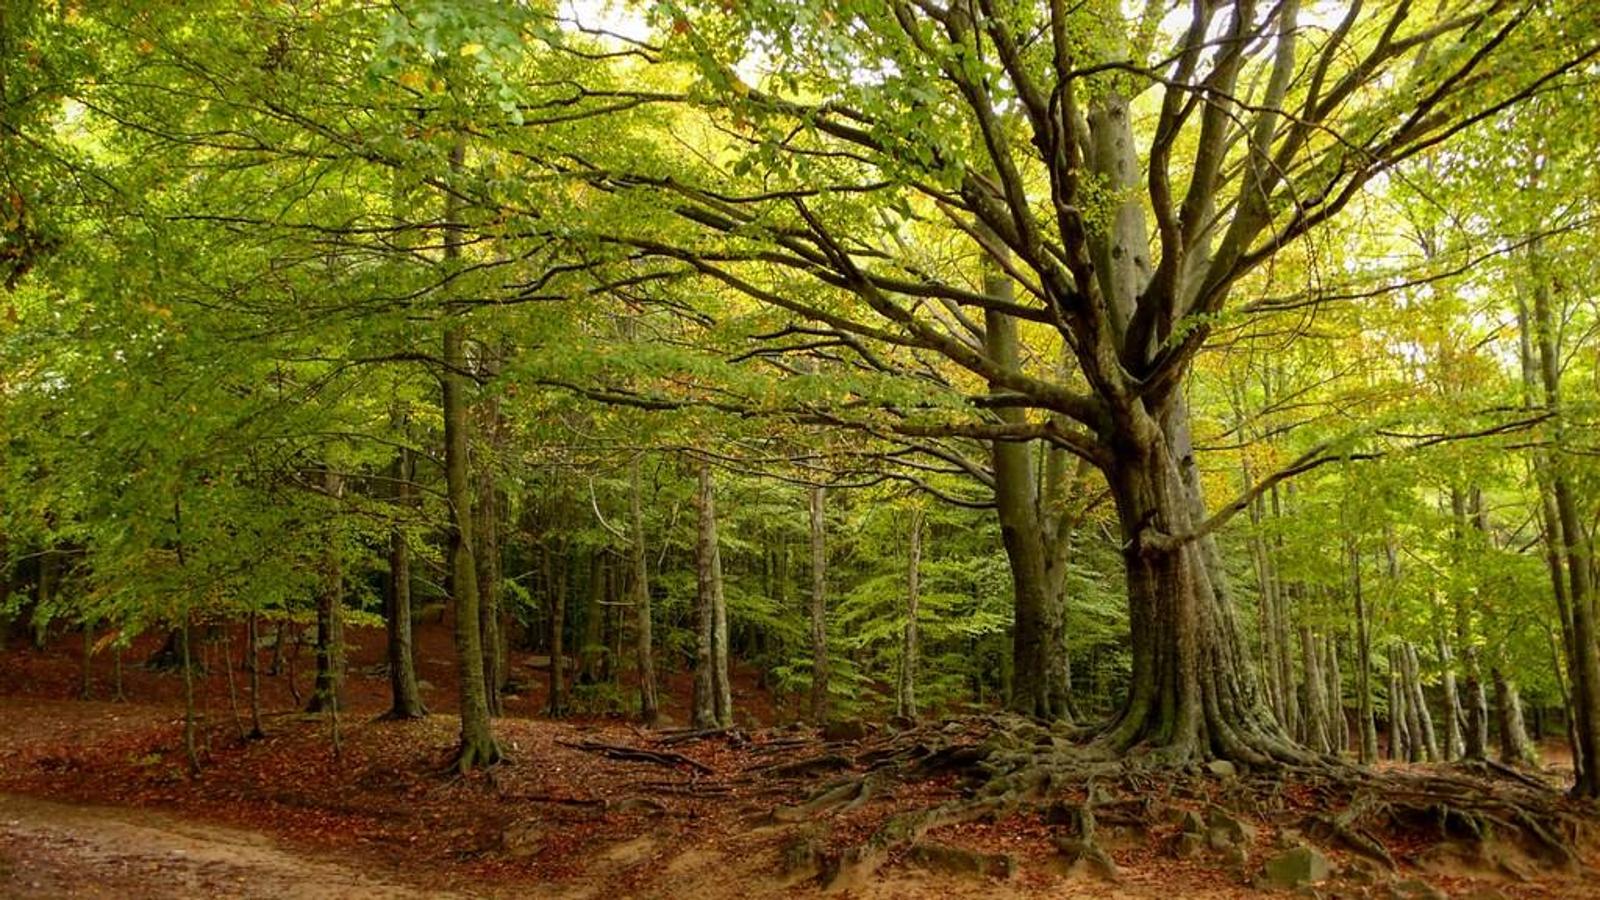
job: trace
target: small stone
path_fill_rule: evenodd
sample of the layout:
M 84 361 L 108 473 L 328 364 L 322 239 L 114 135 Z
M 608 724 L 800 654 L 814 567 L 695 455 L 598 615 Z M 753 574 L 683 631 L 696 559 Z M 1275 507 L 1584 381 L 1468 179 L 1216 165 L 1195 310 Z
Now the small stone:
M 1188 810 L 1183 812 L 1179 820 L 1183 833 L 1199 836 L 1205 832 L 1205 820 L 1199 813 L 1192 810 Z
M 957 734 L 963 731 L 965 727 L 961 722 L 953 721 L 947 724 L 941 731 L 946 734 Z
M 1255 841 L 1258 831 L 1254 825 L 1233 814 L 1219 806 L 1213 805 L 1207 808 L 1206 817 L 1207 827 L 1214 830 L 1219 829 L 1226 831 L 1230 843 L 1239 844 L 1250 844 Z
M 436 688 L 432 683 L 426 680 L 421 680 L 419 679 L 416 684 L 418 691 L 432 691 Z
M 1211 850 L 1220 852 L 1237 846 L 1230 832 L 1223 828 L 1211 828 L 1207 835 L 1207 844 Z
M 1242 877 L 1242 871 L 1248 860 L 1246 849 L 1236 845 L 1230 845 L 1223 849 L 1220 854 L 1222 861 L 1240 872 Z
M 835 742 L 848 741 L 858 741 L 866 737 L 866 725 L 861 719 L 836 719 L 827 723 L 822 732 L 822 736 L 825 741 Z
M 1317 883 L 1328 879 L 1331 874 L 1331 867 L 1325 855 L 1312 848 L 1302 846 L 1285 851 L 1271 858 L 1265 863 L 1264 874 L 1269 882 L 1278 887 L 1288 888 Z
M 1195 833 L 1183 833 L 1178 839 L 1174 848 L 1174 855 L 1181 859 L 1191 859 L 1199 854 L 1202 848 L 1201 838 Z
M 1229 778 L 1236 777 L 1238 773 L 1235 764 L 1226 760 L 1212 760 L 1206 764 L 1206 768 L 1211 774 L 1221 778 Z
M 1299 830 L 1290 828 L 1286 828 L 1279 831 L 1276 840 L 1276 846 L 1280 849 L 1292 849 L 1304 844 L 1303 834 Z

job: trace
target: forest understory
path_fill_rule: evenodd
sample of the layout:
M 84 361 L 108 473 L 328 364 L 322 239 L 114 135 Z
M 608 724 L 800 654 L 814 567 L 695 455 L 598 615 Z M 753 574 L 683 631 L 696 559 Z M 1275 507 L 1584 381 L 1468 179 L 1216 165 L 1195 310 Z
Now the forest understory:
M 419 667 L 434 716 L 387 722 L 381 631 L 351 629 L 348 698 L 336 755 L 327 715 L 300 713 L 289 692 L 289 672 L 262 678 L 267 737 L 246 741 L 221 671 L 201 676 L 203 775 L 186 774 L 180 676 L 126 663 L 118 702 L 109 661 L 96 659 L 88 700 L 81 700 L 81 661 L 69 636 L 45 651 L 10 647 L 0 675 L 0 802 L 0 896 L 281 897 L 544 896 L 556 897 L 967 896 L 1232 897 L 1275 892 L 1324 897 L 1599 897 L 1592 819 L 1562 792 L 1571 775 L 1558 742 L 1543 745 L 1543 770 L 1392 764 L 1249 772 L 1225 763 L 1174 769 L 1138 759 L 1100 759 L 1080 734 L 1002 713 L 874 724 L 842 719 L 826 729 L 772 724 L 775 704 L 744 670 L 735 678 L 742 727 L 704 734 L 678 726 L 670 703 L 656 730 L 608 717 L 536 719 L 544 657 L 512 656 L 528 694 L 507 697 L 507 715 L 495 723 L 508 761 L 463 778 L 450 767 L 457 733 L 447 694 L 428 683 L 453 667 L 446 628 L 428 623 L 419 628 Z

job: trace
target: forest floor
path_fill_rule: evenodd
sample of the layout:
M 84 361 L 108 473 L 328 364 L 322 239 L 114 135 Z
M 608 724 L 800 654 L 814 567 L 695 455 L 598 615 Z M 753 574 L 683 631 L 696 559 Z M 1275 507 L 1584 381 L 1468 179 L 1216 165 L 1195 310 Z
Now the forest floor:
M 866 879 L 829 878 L 830 861 L 867 841 L 896 815 L 948 801 L 964 793 L 953 773 L 891 784 L 854 803 L 807 810 L 802 803 L 835 777 L 865 774 L 875 751 L 897 740 L 894 729 L 872 726 L 827 742 L 813 729 L 771 726 L 775 706 L 747 672 L 737 679 L 738 704 L 753 717 L 735 734 L 698 738 L 670 731 L 647 732 L 615 717 L 538 720 L 537 658 L 517 656 L 517 673 L 529 688 L 495 725 L 511 761 L 485 775 L 456 778 L 447 767 L 457 728 L 447 691 L 424 688 L 434 716 L 411 722 L 379 721 L 387 696 L 379 631 L 351 629 L 352 666 L 337 755 L 328 718 L 297 713 L 285 676 L 263 679 L 267 738 L 242 741 L 218 664 L 199 684 L 210 724 L 202 731 L 202 775 L 189 778 L 182 739 L 182 678 L 133 666 L 153 645 L 128 652 L 123 701 L 79 700 L 78 642 L 70 637 L 43 653 L 12 647 L 0 662 L 0 897 L 260 897 L 291 898 L 473 896 L 724 898 L 801 897 L 824 893 L 859 898 L 1256 897 L 1262 862 L 1280 850 L 1299 816 L 1314 812 L 1314 796 L 1290 796 L 1288 809 L 1258 820 L 1236 855 L 1174 852 L 1184 829 L 1173 817 L 1136 830 L 1101 823 L 1099 843 L 1116 863 L 1115 881 L 1066 865 L 1048 824 L 1037 814 L 940 826 L 919 849 L 895 847 Z M 1600 897 L 1592 855 L 1580 867 L 1540 868 L 1524 860 L 1475 860 L 1423 835 L 1399 835 L 1391 844 L 1399 870 L 1374 874 L 1339 850 L 1327 850 L 1335 876 L 1318 889 L 1323 897 Z M 1203 812 L 1229 789 L 1223 778 L 1206 776 L 1158 789 L 1171 812 Z M 449 685 L 449 638 L 442 627 L 424 627 L 418 638 L 422 677 L 433 684 Z M 930 726 L 954 744 L 983 737 L 979 719 Z M 680 716 L 689 687 L 676 672 L 668 680 L 669 716 Z M 92 696 L 110 696 L 110 663 L 97 654 Z

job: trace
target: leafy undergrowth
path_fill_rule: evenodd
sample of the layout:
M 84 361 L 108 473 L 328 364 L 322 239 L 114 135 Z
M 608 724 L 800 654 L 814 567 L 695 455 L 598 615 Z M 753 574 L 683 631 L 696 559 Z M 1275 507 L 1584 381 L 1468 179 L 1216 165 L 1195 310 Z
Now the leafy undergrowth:
M 187 777 L 181 717 L 170 675 L 128 674 L 135 702 L 75 701 L 52 695 L 62 686 L 45 677 L 26 692 L 8 656 L 7 696 L 0 697 L 0 792 L 95 804 L 159 808 L 180 816 L 267 833 L 307 856 L 329 855 L 425 888 L 475 894 L 593 897 L 694 895 L 703 898 L 805 895 L 831 886 L 855 896 L 1217 896 L 1254 896 L 1262 862 L 1293 842 L 1289 829 L 1337 808 L 1341 795 L 1313 779 L 1291 780 L 1272 791 L 1274 802 L 1250 813 L 1256 827 L 1235 853 L 1185 852 L 1183 812 L 1203 812 L 1247 794 L 1251 779 L 1203 772 L 1134 781 L 1138 816 L 1118 816 L 1126 797 L 1102 805 L 1096 842 L 1115 864 L 1115 876 L 1068 866 L 1060 845 L 1061 821 L 1029 807 L 1010 815 L 939 824 L 916 841 L 889 843 L 866 881 L 841 879 L 842 862 L 907 817 L 971 797 L 966 776 L 930 765 L 913 777 L 889 776 L 890 753 L 926 760 L 931 749 L 980 747 L 1003 723 L 981 717 L 903 731 L 875 727 L 830 743 L 812 729 L 766 727 L 702 736 L 671 731 L 647 732 L 617 720 L 549 721 L 511 715 L 495 725 L 511 761 L 484 774 L 456 778 L 448 767 L 457 725 L 448 714 L 411 722 L 378 721 L 384 702 L 381 678 L 353 675 L 340 754 L 333 753 L 329 720 L 273 703 L 265 740 L 241 741 L 223 695 L 210 697 L 201 778 Z M 1368 884 L 1346 878 L 1322 889 L 1333 896 L 1386 896 L 1415 877 L 1454 896 L 1565 897 L 1595 892 L 1576 870 L 1532 869 L 1526 860 L 1496 868 L 1441 852 L 1437 832 L 1420 823 L 1383 836 L 1400 869 Z M 1093 786 L 1062 782 L 1051 795 L 1055 807 L 1070 810 L 1087 801 Z M 1324 848 L 1336 872 L 1357 873 L 1362 861 L 1337 846 Z M 30 654 L 25 671 L 48 670 L 46 654 Z M 831 792 L 840 802 L 806 803 Z

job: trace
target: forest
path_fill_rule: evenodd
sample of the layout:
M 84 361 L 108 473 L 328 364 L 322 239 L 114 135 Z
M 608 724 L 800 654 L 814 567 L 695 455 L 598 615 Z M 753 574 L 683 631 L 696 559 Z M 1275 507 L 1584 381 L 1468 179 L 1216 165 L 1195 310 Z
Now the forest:
M 8 897 L 1229 897 L 1600 897 L 1600 3 L 1562 0 L 3 0 L 0 19 L 0 895 Z

